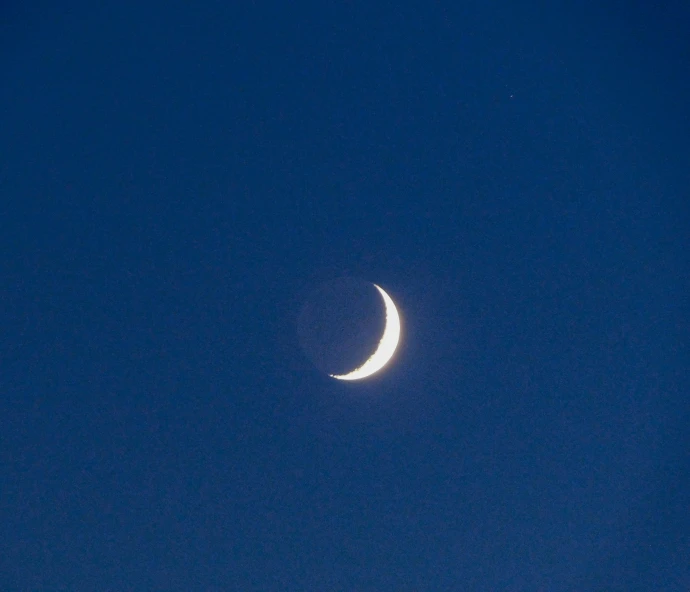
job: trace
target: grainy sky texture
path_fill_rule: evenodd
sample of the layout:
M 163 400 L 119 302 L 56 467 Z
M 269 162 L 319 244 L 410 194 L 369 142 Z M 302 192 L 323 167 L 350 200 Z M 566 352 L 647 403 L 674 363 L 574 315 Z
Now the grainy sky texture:
M 687 592 L 690 588 L 690 478 L 687 323 L 690 177 L 690 9 L 687 2 L 347 2 L 124 2 L 113 3 L 5 3 L 0 24 L 0 572 L 2 591 L 456 591 Z M 295 320 L 313 283 L 346 274 L 384 286 L 401 309 L 406 336 L 391 370 L 358 385 L 336 382 L 314 368 L 299 347 Z

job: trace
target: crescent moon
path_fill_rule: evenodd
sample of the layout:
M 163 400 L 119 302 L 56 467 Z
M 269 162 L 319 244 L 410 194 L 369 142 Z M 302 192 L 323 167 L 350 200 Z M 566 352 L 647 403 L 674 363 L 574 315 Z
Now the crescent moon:
M 332 377 L 341 380 L 357 380 L 365 378 L 374 374 L 384 367 L 394 355 L 399 342 L 401 330 L 400 319 L 398 312 L 393 301 L 387 293 L 377 285 L 373 284 L 383 298 L 385 309 L 386 322 L 383 334 L 377 348 L 374 352 L 361 366 L 346 374 L 340 375 L 329 375 Z

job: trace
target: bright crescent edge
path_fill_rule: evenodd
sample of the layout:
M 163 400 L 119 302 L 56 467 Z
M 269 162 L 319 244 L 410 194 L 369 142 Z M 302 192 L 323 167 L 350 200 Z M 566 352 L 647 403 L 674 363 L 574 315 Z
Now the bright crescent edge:
M 401 329 L 399 315 L 394 303 L 388 294 L 378 285 L 374 285 L 381 295 L 384 301 L 386 320 L 384 331 L 376 350 L 360 367 L 344 375 L 329 375 L 332 377 L 341 380 L 357 380 L 365 378 L 374 374 L 384 367 L 390 360 L 393 356 L 397 348 L 399 342 Z

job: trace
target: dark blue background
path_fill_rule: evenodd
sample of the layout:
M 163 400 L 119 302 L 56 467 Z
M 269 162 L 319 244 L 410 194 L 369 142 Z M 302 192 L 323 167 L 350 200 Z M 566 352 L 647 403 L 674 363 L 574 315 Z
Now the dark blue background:
M 314 591 L 451 590 L 684 591 L 690 589 L 690 550 L 687 323 L 690 10 L 685 2 L 522 3 L 508 2 L 207 3 L 120 2 L 108 7 L 12 4 L 2 10 L 0 103 L 0 589 L 5 590 L 165 590 Z M 391 294 L 403 314 L 404 342 L 390 370 L 363 384 L 341 384 L 317 373 L 298 348 L 295 323 L 302 300 L 314 283 L 344 273 L 377 282 Z

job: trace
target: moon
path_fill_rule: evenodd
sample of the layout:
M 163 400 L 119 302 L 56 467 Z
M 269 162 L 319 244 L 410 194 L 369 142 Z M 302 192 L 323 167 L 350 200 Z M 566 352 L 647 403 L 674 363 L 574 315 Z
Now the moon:
M 372 375 L 382 369 L 390 360 L 393 356 L 396 350 L 400 339 L 401 327 L 399 314 L 393 301 L 387 293 L 375 283 L 374 285 L 384 300 L 386 322 L 383 334 L 375 351 L 362 365 L 348 373 L 338 375 L 330 374 L 330 376 L 339 380 L 353 381 L 363 379 Z

